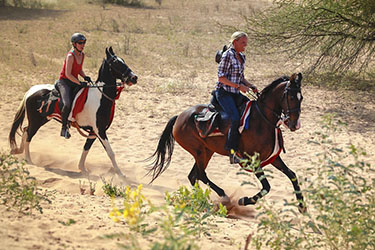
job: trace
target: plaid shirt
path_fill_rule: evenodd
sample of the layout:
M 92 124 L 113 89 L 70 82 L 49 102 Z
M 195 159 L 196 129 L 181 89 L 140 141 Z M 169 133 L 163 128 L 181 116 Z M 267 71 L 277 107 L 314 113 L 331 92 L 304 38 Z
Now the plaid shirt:
M 222 58 L 219 64 L 218 69 L 218 78 L 225 76 L 228 80 L 237 84 L 241 84 L 244 78 L 244 67 L 246 58 L 244 54 L 240 53 L 243 62 L 242 64 L 240 60 L 238 60 L 236 56 L 236 52 L 234 48 L 229 49 L 223 53 Z M 236 88 L 228 86 L 218 81 L 216 87 L 216 88 L 220 88 L 221 87 L 225 90 L 232 93 L 239 93 L 239 90 Z

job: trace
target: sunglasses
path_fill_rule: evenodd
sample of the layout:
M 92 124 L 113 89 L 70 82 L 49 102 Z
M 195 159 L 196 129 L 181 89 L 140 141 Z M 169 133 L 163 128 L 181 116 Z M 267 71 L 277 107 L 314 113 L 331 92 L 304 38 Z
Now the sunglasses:
M 76 43 L 79 44 L 81 45 L 86 43 L 86 41 L 80 41 Z

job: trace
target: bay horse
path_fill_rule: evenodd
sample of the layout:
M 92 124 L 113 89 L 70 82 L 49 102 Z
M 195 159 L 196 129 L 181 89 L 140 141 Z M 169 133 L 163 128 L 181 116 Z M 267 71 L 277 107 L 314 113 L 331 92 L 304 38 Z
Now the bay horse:
M 92 85 L 88 85 L 87 96 L 82 111 L 76 115 L 75 119 L 78 126 L 92 135 L 87 137 L 79 163 L 79 168 L 83 173 L 87 172 L 85 165 L 85 161 L 90 148 L 98 137 L 111 161 L 113 166 L 113 170 L 120 176 L 124 176 L 116 163 L 115 156 L 107 138 L 106 131 L 109 127 L 112 121 L 116 96 L 121 92 L 125 83 L 129 85 L 135 84 L 138 78 L 128 66 L 123 59 L 115 55 L 111 46 L 105 50 L 106 57 L 101 64 L 96 82 Z M 54 85 L 50 84 L 36 85 L 32 87 L 26 92 L 15 116 L 9 135 L 9 141 L 11 149 L 11 154 L 19 154 L 25 152 L 26 162 L 32 164 L 29 148 L 30 143 L 33 137 L 39 129 L 42 126 L 52 119 L 62 122 L 59 112 L 46 116 L 40 112 L 41 100 L 54 89 Z M 20 148 L 17 147 L 15 135 L 19 129 L 22 134 L 22 138 Z M 28 125 L 23 128 L 22 125 L 26 115 L 28 120 Z M 116 83 L 117 78 L 121 80 L 121 84 Z
M 275 155 L 275 148 L 282 140 L 281 131 L 279 127 L 281 123 L 288 127 L 291 131 L 295 131 L 300 128 L 300 117 L 302 97 L 301 88 L 302 74 L 298 73 L 288 77 L 282 77 L 274 81 L 263 89 L 256 101 L 253 101 L 249 116 L 249 124 L 247 129 L 244 129 L 240 137 L 239 149 L 238 151 L 242 159 L 248 155 L 259 154 L 260 166 L 254 171 L 256 176 L 262 185 L 262 190 L 252 197 L 244 197 L 238 200 L 238 204 L 243 206 L 252 204 L 256 204 L 256 202 L 270 191 L 270 185 L 261 167 L 270 163 L 288 177 L 293 185 L 298 204 L 299 211 L 303 213 L 306 209 L 298 181 L 295 173 L 289 169 L 279 156 L 282 147 L 282 143 Z M 153 154 L 149 159 L 155 158 L 148 173 L 152 175 L 151 184 L 169 166 L 174 148 L 174 142 L 177 141 L 180 146 L 190 153 L 195 158 L 195 163 L 187 178 L 193 186 L 197 180 L 200 180 L 211 188 L 221 197 L 223 202 L 229 202 L 229 198 L 223 190 L 212 182 L 207 176 L 205 170 L 211 157 L 215 152 L 221 155 L 229 155 L 229 151 L 224 150 L 224 146 L 227 136 L 223 134 L 220 136 L 210 136 L 203 138 L 199 134 L 195 121 L 196 115 L 209 106 L 201 104 L 190 108 L 175 116 L 170 119 L 160 137 L 156 151 Z

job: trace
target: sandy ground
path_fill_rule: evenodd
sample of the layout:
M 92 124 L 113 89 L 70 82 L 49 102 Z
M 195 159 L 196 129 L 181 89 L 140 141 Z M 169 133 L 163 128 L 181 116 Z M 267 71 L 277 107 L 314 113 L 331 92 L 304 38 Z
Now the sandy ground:
M 110 174 L 111 163 L 100 143 L 95 143 L 87 158 L 86 166 L 90 171 L 89 180 L 96 185 L 95 195 L 80 195 L 80 182 L 88 190 L 89 179 L 80 174 L 77 166 L 85 139 L 73 130 L 71 139 L 65 140 L 59 136 L 60 124 L 53 121 L 41 128 L 31 143 L 31 155 L 34 165 L 26 165 L 32 176 L 36 177 L 42 188 L 54 192 L 51 196 L 52 204 L 43 204 L 43 214 L 35 213 L 30 216 L 20 215 L 1 206 L 0 249 L 115 249 L 118 243 L 123 241 L 120 236 L 114 239 L 102 239 L 105 234 L 128 232 L 126 225 L 114 223 L 109 217 L 111 206 L 111 199 L 103 195 L 101 178 L 112 179 L 114 184 L 121 185 L 142 183 L 144 187 L 143 194 L 155 204 L 163 204 L 165 191 L 176 191 L 180 185 L 190 186 L 187 177 L 193 165 L 193 157 L 176 144 L 175 150 L 170 167 L 152 185 L 148 185 L 150 178 L 145 176 L 146 172 L 144 159 L 150 156 L 155 149 L 160 135 L 169 119 L 190 106 L 209 99 L 209 91 L 212 86 L 209 82 L 196 82 L 197 86 L 203 86 L 200 91 L 194 91 L 190 94 L 176 94 L 160 91 L 146 87 L 148 82 L 158 80 L 140 76 L 138 85 L 126 88 L 118 101 L 114 122 L 108 132 L 111 145 L 114 150 L 119 167 L 127 177 L 127 182 Z M 335 112 L 341 120 L 348 122 L 348 128 L 335 136 L 338 142 L 344 144 L 351 142 L 364 148 L 374 160 L 375 142 L 373 124 L 375 120 L 375 106 L 371 96 L 362 95 L 361 101 L 352 97 L 357 93 L 339 93 L 309 86 L 303 86 L 304 99 L 302 107 L 302 128 L 296 132 L 284 131 L 285 146 L 287 151 L 282 157 L 288 166 L 302 179 L 304 171 L 316 157 L 319 147 L 308 143 L 320 129 L 320 120 L 324 114 Z M 225 219 L 218 225 L 218 231 L 198 240 L 203 249 L 234 249 L 243 248 L 247 236 L 256 230 L 257 222 L 256 216 L 258 212 L 252 206 L 231 211 L 242 219 Z M 257 184 L 257 187 L 240 186 L 245 177 L 238 176 L 239 167 L 230 165 L 226 156 L 214 155 L 207 169 L 209 178 L 233 197 L 250 196 L 258 192 L 260 186 L 255 177 L 250 180 Z M 0 102 L 0 149 L 9 153 L 9 148 L 7 138 L 15 111 L 23 94 L 19 89 L 0 89 Z M 284 199 L 291 201 L 295 199 L 292 186 L 288 179 L 277 171 L 273 171 L 274 177 L 270 182 L 272 190 L 264 199 L 274 203 L 276 207 L 281 207 Z M 60 221 L 67 222 L 71 218 L 77 223 L 65 227 Z

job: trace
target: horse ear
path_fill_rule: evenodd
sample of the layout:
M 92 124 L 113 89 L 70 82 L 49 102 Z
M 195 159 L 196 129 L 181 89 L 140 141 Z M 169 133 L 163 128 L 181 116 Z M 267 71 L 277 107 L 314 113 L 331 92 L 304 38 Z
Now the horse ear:
M 297 76 L 296 73 L 293 73 L 290 78 L 289 81 L 292 83 L 294 83 L 296 79 Z
M 107 47 L 105 51 L 106 53 L 107 59 L 111 57 L 111 55 L 109 51 L 108 52 L 108 48 Z
M 115 54 L 113 51 L 112 47 L 110 45 L 109 50 L 109 52 L 112 53 L 110 54 L 114 56 Z
M 301 82 L 303 77 L 302 78 L 302 73 L 298 73 L 297 77 L 297 81 L 300 82 Z

